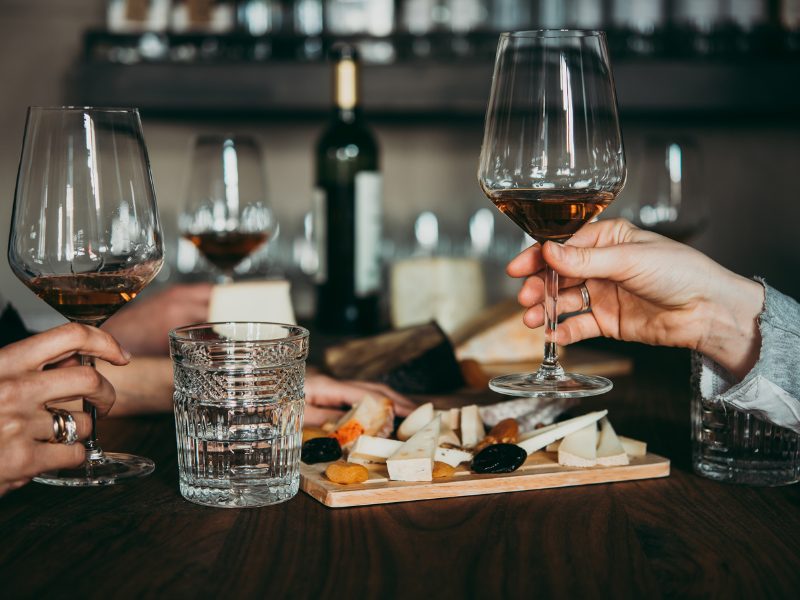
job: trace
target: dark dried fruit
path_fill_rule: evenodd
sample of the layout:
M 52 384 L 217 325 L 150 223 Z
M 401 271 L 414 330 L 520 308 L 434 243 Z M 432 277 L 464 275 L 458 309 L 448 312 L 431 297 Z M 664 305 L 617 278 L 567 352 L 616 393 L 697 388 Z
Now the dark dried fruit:
M 480 451 L 474 458 L 471 465 L 472 472 L 481 473 L 509 473 L 515 471 L 524 463 L 527 458 L 527 454 L 524 449 L 514 444 L 501 443 L 491 445 Z
M 301 461 L 309 465 L 323 462 L 328 462 L 338 460 L 342 455 L 341 447 L 336 439 L 329 437 L 321 437 L 308 440 L 302 445 L 301 456 Z

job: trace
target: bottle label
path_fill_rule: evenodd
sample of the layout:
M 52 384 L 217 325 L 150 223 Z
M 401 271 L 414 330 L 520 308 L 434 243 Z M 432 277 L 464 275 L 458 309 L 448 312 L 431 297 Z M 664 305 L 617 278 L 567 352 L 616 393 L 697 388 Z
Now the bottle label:
M 327 282 L 328 274 L 327 263 L 328 259 L 327 254 L 327 232 L 328 228 L 327 217 L 327 197 L 324 189 L 318 187 L 313 190 L 312 201 L 312 236 L 317 258 L 317 269 L 314 278 L 315 283 L 319 284 L 323 284 Z
M 381 275 L 380 266 L 380 248 L 382 229 L 382 193 L 383 189 L 381 173 L 363 171 L 358 173 L 355 178 L 355 292 L 357 297 L 362 297 L 379 292 Z

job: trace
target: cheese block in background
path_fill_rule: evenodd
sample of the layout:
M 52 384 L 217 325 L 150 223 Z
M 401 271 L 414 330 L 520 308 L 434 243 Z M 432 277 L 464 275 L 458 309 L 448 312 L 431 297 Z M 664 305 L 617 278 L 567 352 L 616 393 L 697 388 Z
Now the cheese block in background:
M 598 437 L 596 456 L 597 456 L 597 464 L 606 466 L 629 465 L 629 459 L 627 454 L 608 419 L 605 418 L 600 421 L 600 429 Z
M 524 325 L 522 318 L 524 311 L 513 298 L 486 309 L 464 324 L 450 335 L 456 350 L 456 355 L 459 360 L 473 360 L 483 364 L 491 364 L 540 361 L 543 356 L 544 335 L 543 328 L 531 329 Z
M 290 283 L 285 280 L 269 280 L 215 285 L 211 292 L 208 322 L 241 321 L 256 322 L 260 321 L 290 324 L 297 324 L 290 296 Z
M 390 295 L 391 320 L 393 327 L 398 328 L 436 321 L 448 335 L 467 322 L 484 308 L 486 295 L 482 268 L 479 260 L 470 258 L 421 257 L 397 261 L 391 266 Z
M 390 479 L 396 481 L 432 481 L 433 464 L 437 450 L 440 431 L 441 418 L 436 418 L 404 443 L 386 462 Z
M 558 463 L 563 466 L 584 467 L 596 466 L 597 462 L 597 447 L 598 433 L 596 423 L 591 423 L 585 427 L 566 436 L 564 438 L 558 449 Z

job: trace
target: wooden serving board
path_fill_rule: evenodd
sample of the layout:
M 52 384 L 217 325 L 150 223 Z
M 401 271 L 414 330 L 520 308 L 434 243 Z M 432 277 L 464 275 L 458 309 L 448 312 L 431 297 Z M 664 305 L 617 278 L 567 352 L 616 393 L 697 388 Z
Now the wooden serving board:
M 379 464 L 369 465 L 370 479 L 362 484 L 345 485 L 333 483 L 325 477 L 324 472 L 329 462 L 312 465 L 301 464 L 301 489 L 326 506 L 336 508 L 499 493 L 667 477 L 670 472 L 670 460 L 652 453 L 642 457 L 632 457 L 628 466 L 577 468 L 559 466 L 556 454 L 540 451 L 529 456 L 525 464 L 512 474 L 480 475 L 471 473 L 465 465 L 460 466 L 453 477 L 432 482 L 403 482 L 389 481 L 385 465 Z

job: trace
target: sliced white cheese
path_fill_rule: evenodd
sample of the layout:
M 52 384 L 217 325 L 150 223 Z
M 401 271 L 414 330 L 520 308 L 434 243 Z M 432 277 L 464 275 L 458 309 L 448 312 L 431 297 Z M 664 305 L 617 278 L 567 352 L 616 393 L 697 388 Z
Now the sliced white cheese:
M 352 420 L 358 421 L 367 435 L 376 435 L 380 437 L 388 437 L 393 430 L 394 418 L 393 403 L 386 398 L 378 399 L 366 394 L 362 400 L 341 417 L 335 426 L 334 430 L 338 430 Z
M 454 408 L 447 410 L 435 410 L 435 416 L 441 416 L 442 420 L 442 428 L 448 427 L 454 431 L 460 428 L 460 408 Z
M 608 410 L 602 410 L 584 415 L 543 428 L 536 430 L 516 444 L 525 449 L 528 455 L 547 447 L 550 443 L 563 438 L 568 435 L 598 421 L 602 418 L 607 415 Z
M 455 446 L 461 446 L 461 442 L 457 434 L 451 429 L 443 423 L 442 423 L 439 440 L 439 445 L 445 444 L 449 444 Z
M 399 481 L 432 481 L 432 471 L 440 434 L 441 418 L 436 418 L 408 440 L 393 454 L 386 461 L 390 480 Z
M 462 408 L 461 413 L 461 421 L 460 428 L 462 445 L 467 448 L 474 447 L 485 435 L 485 431 L 483 423 L 480 417 L 477 405 L 470 405 Z
M 419 406 L 405 418 L 398 428 L 397 433 L 397 438 L 402 441 L 408 440 L 410 438 L 434 419 L 434 411 L 433 404 L 429 402 Z
M 603 418 L 600 422 L 600 431 L 598 437 L 596 452 L 597 464 L 607 466 L 625 465 L 629 464 L 629 458 L 613 428 L 607 418 Z
M 619 440 L 626 453 L 630 457 L 644 457 L 647 453 L 647 443 L 623 436 L 619 436 Z
M 589 467 L 597 465 L 597 442 L 598 436 L 596 423 L 592 423 L 564 437 L 558 449 L 558 463 L 563 466 L 582 467 Z
M 435 457 L 435 461 L 443 462 L 453 467 L 457 467 L 460 463 L 471 461 L 473 457 L 472 453 L 456 449 L 439 447 L 436 452 Z
M 396 452 L 404 443 L 396 440 L 365 435 L 361 435 L 356 440 L 348 456 L 348 462 L 356 462 L 360 464 L 364 462 L 385 463 L 387 458 Z

